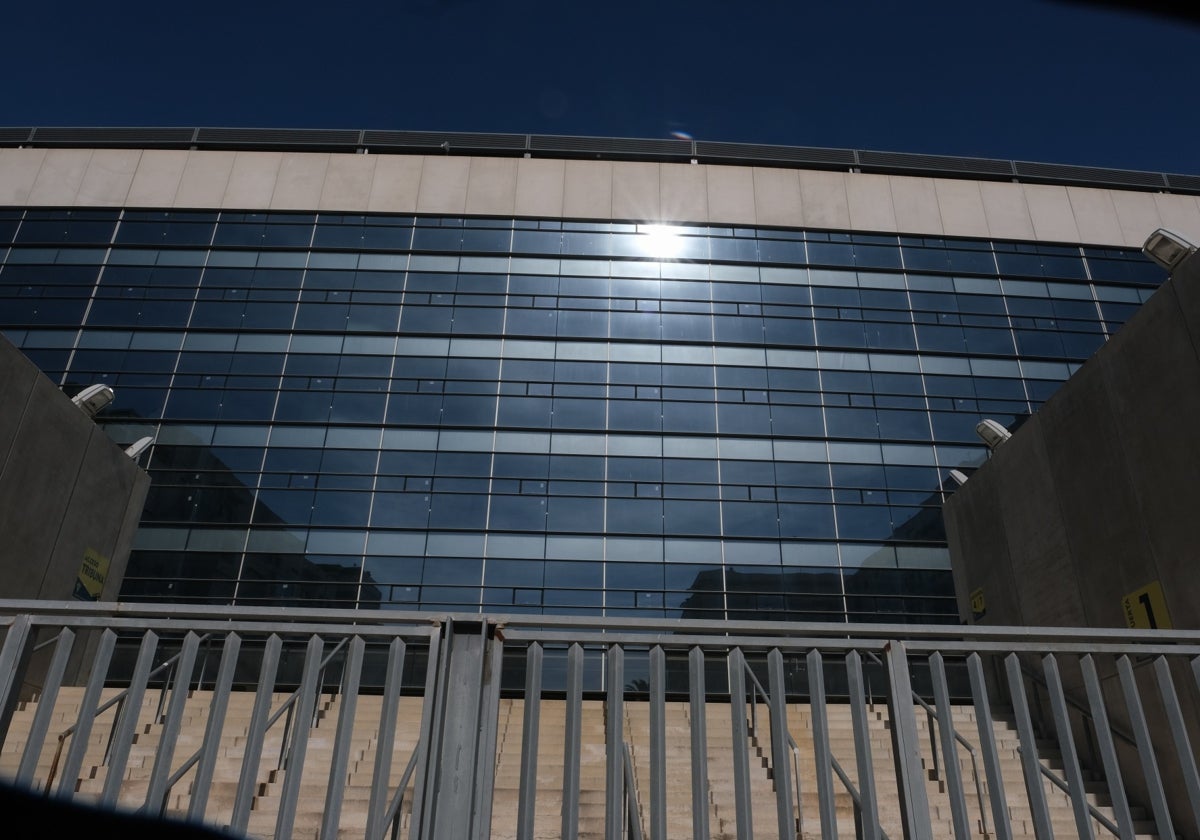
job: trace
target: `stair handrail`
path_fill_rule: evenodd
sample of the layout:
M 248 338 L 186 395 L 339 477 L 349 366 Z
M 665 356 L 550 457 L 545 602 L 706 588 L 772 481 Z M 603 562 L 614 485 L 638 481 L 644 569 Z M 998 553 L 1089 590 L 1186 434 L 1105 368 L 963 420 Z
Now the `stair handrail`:
M 1085 800 L 1085 804 L 1091 816 L 1115 836 L 1120 836 L 1120 831 L 1118 826 L 1098 809 L 1094 804 Z M 1047 767 L 1039 759 L 1038 764 L 1041 773 L 1054 785 L 1070 797 L 1070 789 L 1067 782 Z M 1023 755 L 1023 749 L 1018 745 L 1016 751 L 1019 755 Z
M 794 786 L 795 806 L 797 817 L 797 835 L 801 836 L 803 820 L 801 802 L 801 793 L 800 766 L 801 756 L 800 749 L 790 732 L 786 730 L 785 734 L 792 758 L 792 774 Z M 750 733 L 753 737 L 757 737 L 757 702 L 756 695 L 761 693 L 769 711 L 771 707 L 771 700 L 769 694 L 763 686 L 747 662 L 743 661 L 743 667 L 751 679 L 752 687 L 750 700 L 751 712 Z
M 384 815 L 383 825 L 391 827 L 390 836 L 392 840 L 398 840 L 400 825 L 401 810 L 405 794 L 416 766 L 419 749 L 414 749 L 403 773 L 396 792 Z
M 640 812 L 640 805 L 634 772 L 631 748 L 629 742 L 623 742 L 623 763 L 624 769 L 623 802 L 627 817 L 627 829 L 629 833 L 630 840 L 643 840 Z
M 90 716 L 95 719 L 114 706 L 118 706 L 112 725 L 109 729 L 108 737 L 100 766 L 106 766 L 111 754 L 111 750 L 117 722 L 120 718 L 130 691 L 128 686 L 95 709 Z M 46 795 L 50 794 L 57 774 L 58 768 L 66 742 L 75 732 L 79 725 L 78 721 L 58 734 L 56 749 L 48 773 L 44 790 Z M 147 682 L 164 671 L 173 671 L 182 655 L 182 650 L 167 659 L 148 673 Z M 173 684 L 169 675 L 164 681 L 160 691 L 156 721 L 160 717 L 168 685 Z M 54 639 L 49 639 L 41 645 L 49 644 Z M 80 716 L 83 717 L 84 710 L 80 709 Z
M 978 767 L 976 750 L 973 744 L 961 734 L 951 720 L 951 728 L 955 741 L 964 747 L 969 755 L 983 834 L 990 837 L 990 831 L 981 780 Z M 938 731 L 933 723 L 936 717 L 936 709 L 921 697 L 915 689 L 911 693 L 913 700 L 927 713 L 929 721 L 930 741 L 934 773 L 939 776 L 936 738 Z M 869 650 L 865 652 L 871 661 L 882 666 L 882 662 L 874 652 Z
M 837 758 L 831 753 L 829 757 L 832 769 L 849 794 L 855 807 L 855 826 L 860 825 L 863 803 L 859 792 Z M 795 785 L 798 836 L 802 834 L 802 809 L 800 805 L 800 749 L 790 732 L 786 733 L 787 741 L 793 755 L 793 770 Z M 764 701 L 770 710 L 772 701 L 768 693 L 747 663 L 742 664 L 751 679 L 753 687 L 751 694 L 751 731 L 755 732 L 757 725 L 756 694 L 761 693 Z M 880 828 L 880 840 L 889 840 L 888 835 Z
M 279 758 L 275 769 L 284 769 L 290 747 L 293 719 L 295 707 L 301 696 L 302 687 L 298 687 L 282 702 L 280 706 L 268 719 L 263 729 L 264 733 L 269 730 L 286 711 L 286 717 L 281 742 Z M 322 659 L 319 665 L 316 685 L 318 699 L 323 692 L 325 672 L 331 662 L 347 643 L 347 638 L 342 638 L 329 654 Z M 310 723 L 310 727 L 316 725 L 318 710 L 314 704 L 313 719 Z
M 1065 702 L 1068 706 L 1076 711 L 1095 727 L 1096 720 L 1089 707 L 1071 696 L 1064 690 L 1062 694 Z M 1137 748 L 1138 744 L 1134 736 L 1121 728 L 1110 719 L 1105 722 L 1114 736 L 1128 745 Z M 1041 688 L 1049 689 L 1045 679 L 1036 669 L 1018 657 L 1022 672 Z M 1088 735 L 1090 741 L 1090 731 Z

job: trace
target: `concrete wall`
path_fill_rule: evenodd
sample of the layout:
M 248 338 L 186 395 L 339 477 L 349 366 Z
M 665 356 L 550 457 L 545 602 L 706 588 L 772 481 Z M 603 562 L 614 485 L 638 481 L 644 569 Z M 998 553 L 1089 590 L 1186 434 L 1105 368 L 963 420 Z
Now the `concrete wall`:
M 1195 532 L 1200 501 L 1200 437 L 1195 429 L 1200 412 L 1200 257 L 1161 287 L 1132 319 L 946 502 L 944 509 L 959 609 L 965 622 L 986 625 L 1125 627 L 1125 598 L 1154 582 L 1161 587 L 1170 624 L 1177 629 L 1200 629 L 1200 543 Z M 1162 698 L 1150 668 L 1138 667 L 1137 679 L 1155 751 L 1167 764 L 1185 747 L 1176 743 L 1163 715 Z M 1192 674 L 1181 671 L 1173 675 L 1193 748 L 1200 744 L 1200 693 Z M 1170 773 L 1164 781 L 1177 830 L 1188 838 L 1200 835 L 1181 776 Z M 1129 718 L 1111 659 L 1099 655 L 1097 662 L 1108 710 L 1118 728 L 1130 731 Z M 1137 751 L 1119 741 L 1123 774 L 1135 802 L 1149 802 Z M 1066 692 L 1087 705 L 1079 673 L 1063 673 Z M 986 612 L 981 618 L 972 613 L 971 593 L 982 592 Z M 1086 743 L 1082 725 L 1076 721 L 1076 742 Z M 1040 672 L 1041 662 L 1032 657 L 1028 664 Z
M 101 599 L 115 601 L 149 484 L 149 476 L 6 339 L 0 336 L 0 573 L 0 598 L 71 599 L 85 553 L 90 550 L 110 560 Z
M 1165 225 L 1200 241 L 1200 197 L 1090 188 L 760 167 L 486 157 L 263 152 L 83 149 L 0 149 L 0 206 L 68 206 L 464 214 L 809 227 L 1139 247 L 1151 231 Z
M 1161 287 L 1130 321 L 949 499 L 944 507 L 960 610 L 964 620 L 972 621 L 969 593 L 983 589 L 987 615 L 978 623 L 1110 627 L 1126 627 L 1123 598 L 1155 580 L 1161 585 L 1171 623 L 1177 629 L 1200 629 L 1200 576 L 1195 571 L 1200 552 L 1195 513 L 1200 503 L 1200 438 L 1195 429 L 1200 412 L 1200 258 Z

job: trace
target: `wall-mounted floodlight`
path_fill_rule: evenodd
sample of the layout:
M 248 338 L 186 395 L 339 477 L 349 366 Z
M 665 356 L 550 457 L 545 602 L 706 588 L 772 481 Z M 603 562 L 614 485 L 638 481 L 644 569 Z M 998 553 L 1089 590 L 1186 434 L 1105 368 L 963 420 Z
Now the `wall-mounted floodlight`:
M 949 476 L 959 487 L 966 483 L 968 476 L 959 470 L 955 469 L 951 469 L 949 472 Z
M 1153 232 L 1147 239 L 1142 249 L 1143 253 L 1168 272 L 1172 272 L 1185 260 L 1197 251 L 1197 245 L 1191 242 L 1178 233 L 1164 228 L 1160 228 Z
M 125 454 L 136 461 L 140 455 L 153 444 L 155 440 L 155 436 L 146 436 L 139 439 L 125 449 Z
M 983 419 L 976 425 L 975 430 L 978 435 L 989 448 L 994 451 L 998 447 L 1012 437 L 1012 433 L 997 421 L 989 419 Z
M 101 384 L 95 384 L 84 389 L 72 398 L 72 402 L 90 417 L 94 417 L 97 413 L 112 402 L 114 398 L 114 392 L 109 386 Z

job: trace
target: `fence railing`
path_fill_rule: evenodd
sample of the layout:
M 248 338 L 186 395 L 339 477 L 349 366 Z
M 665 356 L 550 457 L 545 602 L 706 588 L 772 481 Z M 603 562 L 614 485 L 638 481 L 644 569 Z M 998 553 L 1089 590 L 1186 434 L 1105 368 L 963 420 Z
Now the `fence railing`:
M 206 823 L 259 837 L 470 838 L 571 838 L 764 837 L 953 838 L 1195 836 L 1200 825 L 1200 783 L 1193 746 L 1200 737 L 1200 633 L 1010 628 L 967 628 L 459 615 L 357 611 L 289 611 L 0 601 L 0 773 L 10 783 L 55 796 Z

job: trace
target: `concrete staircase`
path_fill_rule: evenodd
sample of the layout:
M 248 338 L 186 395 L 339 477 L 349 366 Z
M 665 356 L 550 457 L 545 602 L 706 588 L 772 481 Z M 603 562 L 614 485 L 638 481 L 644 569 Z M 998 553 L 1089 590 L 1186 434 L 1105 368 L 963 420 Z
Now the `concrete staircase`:
M 358 697 L 338 834 L 338 838 L 363 838 L 382 703 L 379 696 Z M 713 840 L 735 837 L 736 820 L 732 758 L 734 749 L 729 704 L 707 704 L 707 804 Z M 560 838 L 565 702 L 542 700 L 536 785 L 535 838 Z M 497 840 L 516 838 L 524 701 L 504 698 L 500 703 L 491 836 Z M 340 702 L 323 697 L 316 725 L 311 729 L 293 838 L 317 838 L 324 809 Z M 605 794 L 605 725 L 603 700 L 588 700 L 583 703 L 579 823 L 580 840 L 603 837 Z M 692 837 L 690 709 L 686 703 L 667 703 L 666 739 L 668 839 Z M 231 817 L 254 696 L 236 691 L 231 695 L 205 822 L 227 826 Z M 150 693 L 143 703 L 118 802 L 129 809 L 143 805 L 163 727 L 156 719 L 157 695 Z M 761 707 L 757 730 L 750 737 L 751 809 L 756 834 L 775 837 L 777 821 L 768 716 Z M 883 830 L 894 840 L 902 836 L 887 710 L 877 705 L 869 713 L 870 743 Z M 247 831 L 252 837 L 273 838 L 285 771 L 277 769 L 283 728 L 277 725 L 268 733 L 255 778 L 255 795 Z M 811 712 L 807 705 L 793 704 L 787 710 L 789 731 L 799 746 L 801 796 L 795 825 L 803 838 L 820 837 Z M 1007 802 L 1016 838 L 1033 838 L 1014 726 L 1002 719 L 992 723 L 1002 757 Z M 649 704 L 629 701 L 625 705 L 625 737 L 631 746 L 642 826 L 649 826 Z M 115 713 L 109 710 L 95 722 L 81 776 L 72 782 L 80 800 L 97 799 L 109 770 L 102 762 Z M 400 699 L 389 780 L 394 788 L 418 742 L 423 698 L 407 696 Z M 918 710 L 927 791 L 936 837 L 952 837 L 950 802 L 943 781 L 938 777 L 924 712 Z M 83 689 L 62 688 L 55 705 L 50 737 L 40 752 L 34 786 L 43 789 L 54 761 L 57 736 L 76 721 Z M 200 748 L 212 698 L 203 691 L 189 697 L 172 764 L 175 769 Z M 847 775 L 859 787 L 852 726 L 847 705 L 828 706 L 830 747 Z M 29 701 L 18 710 L 0 754 L 0 777 L 14 777 L 37 704 Z M 1045 782 L 1056 837 L 1077 836 L 1068 797 Z M 985 837 L 969 755 L 958 750 L 973 836 Z M 834 778 L 839 838 L 854 838 L 853 803 L 843 784 Z M 169 814 L 185 815 L 190 803 L 190 773 L 175 787 L 168 800 Z M 978 740 L 972 707 L 955 707 L 955 728 L 974 744 Z M 1088 783 L 1096 806 L 1110 815 L 1102 783 Z M 1039 745 L 1044 765 L 1063 775 L 1056 753 Z M 1152 824 L 1138 813 L 1138 838 L 1153 838 Z M 412 800 L 408 797 L 400 819 L 406 832 Z M 1098 837 L 1111 837 L 1098 823 L 1092 823 Z M 275 695 L 272 708 L 277 708 L 287 695 Z

